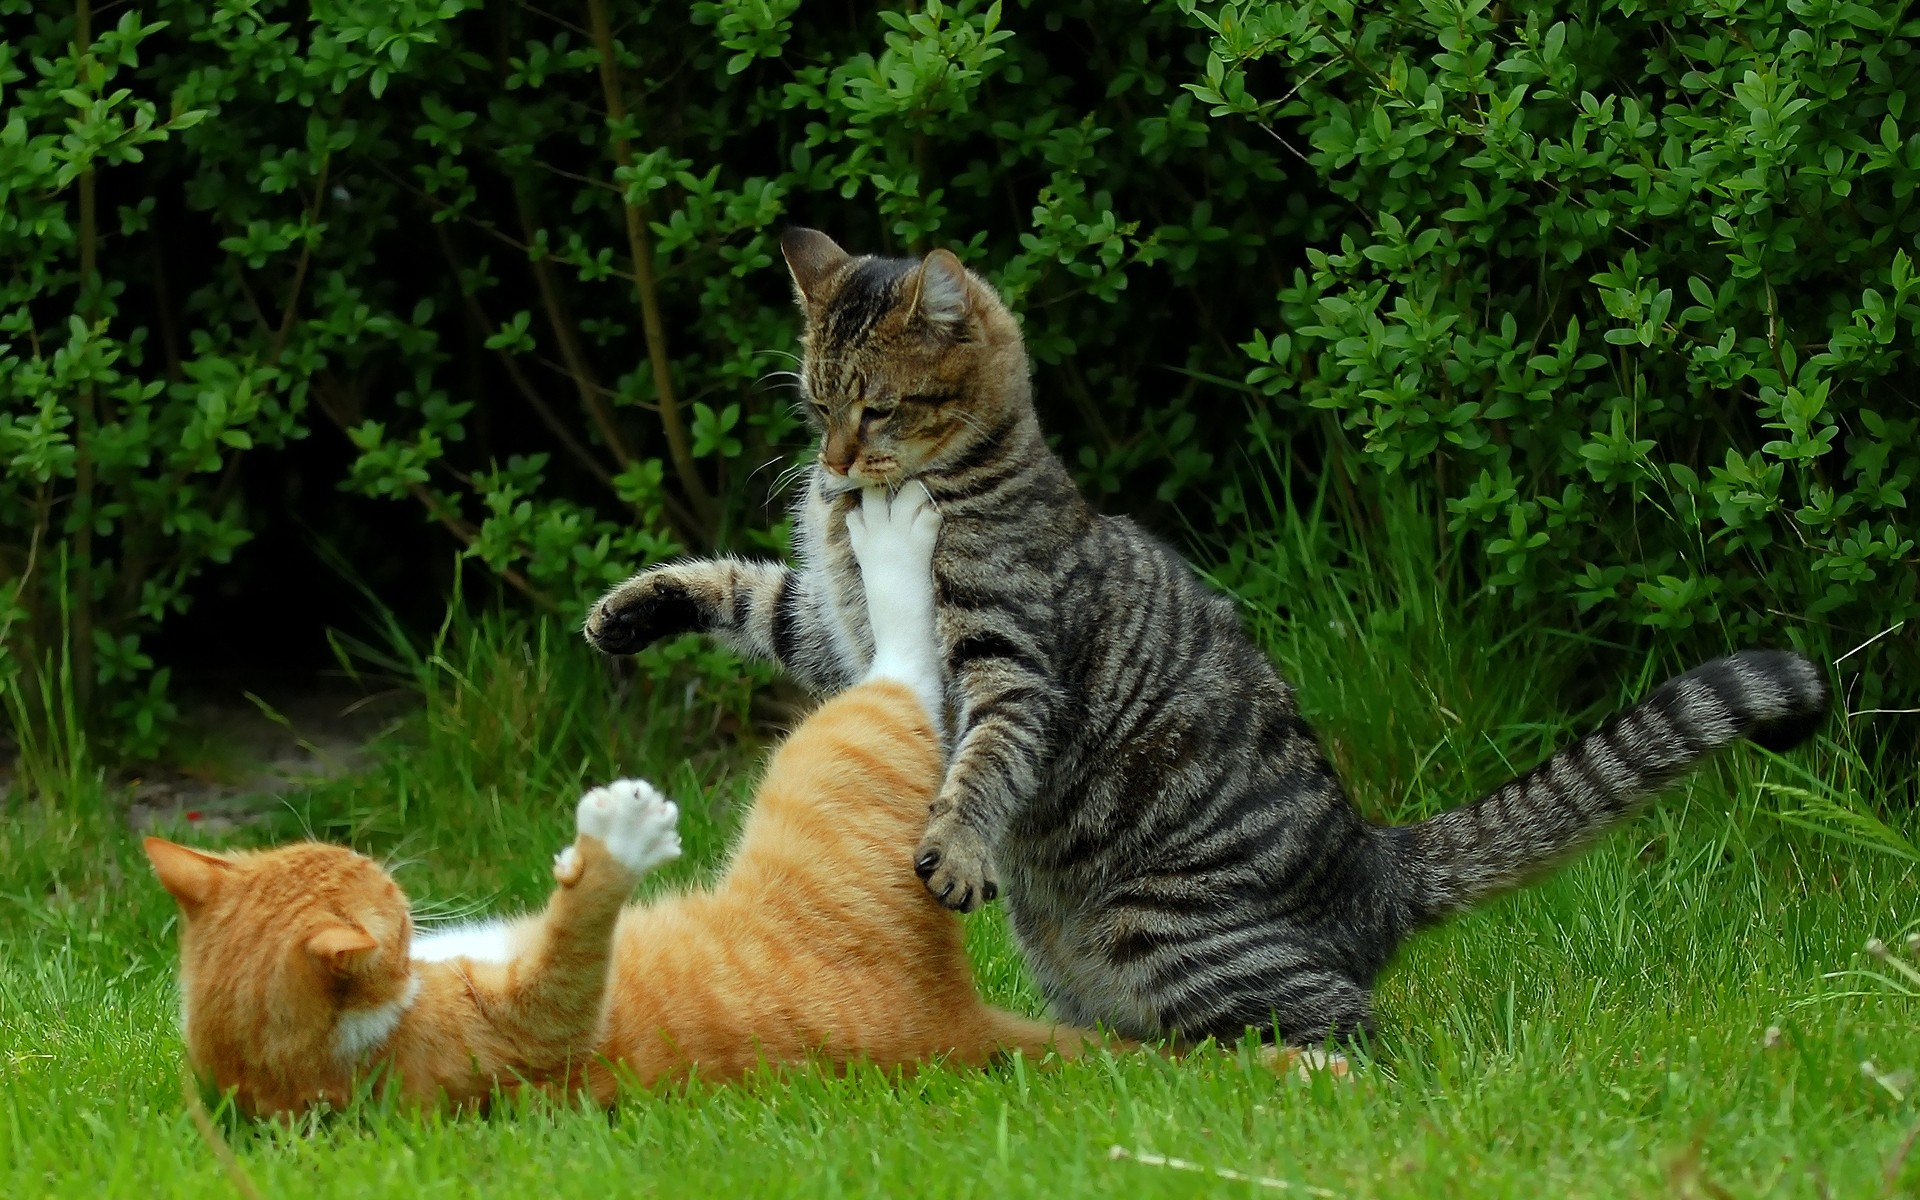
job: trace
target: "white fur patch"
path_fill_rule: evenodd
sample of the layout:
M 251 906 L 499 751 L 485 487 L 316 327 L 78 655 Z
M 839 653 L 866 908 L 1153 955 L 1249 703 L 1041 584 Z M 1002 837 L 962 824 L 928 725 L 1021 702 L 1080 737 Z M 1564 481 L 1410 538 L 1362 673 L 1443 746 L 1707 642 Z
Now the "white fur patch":
M 941 657 L 937 636 L 932 560 L 942 522 L 924 486 L 914 481 L 890 499 L 882 489 L 868 489 L 863 496 L 861 508 L 847 517 L 848 536 L 861 572 L 875 651 L 868 678 L 887 677 L 909 685 L 919 696 L 937 732 L 943 725 L 944 691 Z
M 500 920 L 455 926 L 416 937 L 411 944 L 410 955 L 414 961 L 436 962 L 465 957 L 474 961 L 505 964 L 512 956 L 508 922 Z
M 357 1061 L 385 1044 L 418 994 L 420 982 L 417 976 L 409 976 L 407 989 L 401 996 L 373 1007 L 345 1012 L 339 1018 L 332 1035 L 332 1048 L 336 1058 L 345 1061 Z

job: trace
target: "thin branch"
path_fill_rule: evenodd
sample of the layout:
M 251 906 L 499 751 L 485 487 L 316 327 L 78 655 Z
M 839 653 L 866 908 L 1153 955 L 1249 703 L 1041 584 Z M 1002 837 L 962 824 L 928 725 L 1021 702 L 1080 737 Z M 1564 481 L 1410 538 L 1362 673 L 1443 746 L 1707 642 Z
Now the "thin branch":
M 703 528 L 711 528 L 714 506 L 694 463 L 686 429 L 675 396 L 657 288 L 653 272 L 653 255 L 644 206 L 623 196 L 622 207 L 642 318 L 644 336 L 663 427 L 676 475 L 695 512 L 701 516 Z M 605 0 L 588 0 L 589 14 L 616 166 L 630 171 L 633 161 L 632 147 L 626 133 L 627 118 Z
M 565 423 L 560 420 L 519 366 L 513 355 L 502 348 L 496 353 L 510 381 L 539 419 L 567 453 L 604 486 L 612 487 L 612 476 L 598 461 L 590 450 L 575 437 Z M 476 297 L 462 287 L 461 293 L 469 317 L 487 339 L 494 335 L 495 327 Z M 457 280 L 464 271 L 443 223 L 434 223 L 436 239 L 442 254 Z
M 290 337 L 298 310 L 299 300 L 312 255 L 313 229 L 318 220 L 320 209 L 324 201 L 330 165 L 330 155 L 323 154 L 319 166 L 312 198 L 307 213 L 306 230 L 287 300 L 267 361 L 267 366 L 276 366 Z
M 550 255 L 532 255 L 530 263 L 543 309 L 569 375 L 579 395 L 580 402 L 622 470 L 629 465 L 633 456 L 620 432 L 611 409 L 603 400 L 599 383 L 586 359 L 555 279 Z M 535 224 L 523 187 L 517 183 L 513 186 L 514 202 L 524 238 L 531 246 L 535 240 Z
M 73 544 L 74 580 L 69 631 L 73 666 L 73 684 L 80 709 L 87 709 L 94 681 L 93 609 L 93 550 L 95 470 L 91 444 L 98 420 L 92 377 L 82 380 L 77 395 L 74 472 L 76 492 L 72 511 L 77 521 Z M 97 267 L 98 241 L 95 170 L 91 162 L 78 178 L 80 261 L 80 315 L 92 337 L 97 300 L 102 290 Z M 75 56 L 85 64 L 91 60 L 91 13 L 88 0 L 75 0 Z M 88 75 L 83 64 L 81 77 Z

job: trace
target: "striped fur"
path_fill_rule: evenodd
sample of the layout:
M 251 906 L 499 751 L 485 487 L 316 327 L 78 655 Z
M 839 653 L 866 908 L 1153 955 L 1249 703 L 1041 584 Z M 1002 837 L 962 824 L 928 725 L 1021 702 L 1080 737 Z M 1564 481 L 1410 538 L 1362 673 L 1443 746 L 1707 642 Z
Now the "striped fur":
M 1795 654 L 1752 652 L 1701 667 L 1489 798 L 1416 827 L 1379 829 L 1358 816 L 1299 712 L 1290 688 L 1244 634 L 1232 603 L 1202 585 L 1176 553 L 1127 520 L 1094 514 L 1045 442 L 1034 414 L 1019 329 L 992 289 L 940 250 L 919 263 L 848 256 L 822 234 L 792 230 L 783 242 L 807 323 L 804 381 L 823 447 L 797 516 L 800 564 L 683 563 L 642 573 L 601 600 L 587 619 L 587 637 L 608 652 L 630 652 L 667 633 L 709 629 L 745 653 L 777 659 L 809 685 L 828 692 L 861 670 L 869 652 L 851 561 L 836 519 L 858 485 L 924 482 L 945 519 L 935 565 L 939 629 L 958 741 L 916 861 L 934 895 L 963 910 L 1005 892 L 1016 937 L 1059 1017 L 1074 1023 L 1104 1022 L 1128 1036 L 1236 1036 L 1250 1025 L 1302 1044 L 1366 1029 L 1374 978 L 1408 932 L 1540 871 L 1634 811 L 1636 804 L 1716 749 L 1743 735 L 1783 744 L 1809 732 L 1828 704 L 1820 672 Z

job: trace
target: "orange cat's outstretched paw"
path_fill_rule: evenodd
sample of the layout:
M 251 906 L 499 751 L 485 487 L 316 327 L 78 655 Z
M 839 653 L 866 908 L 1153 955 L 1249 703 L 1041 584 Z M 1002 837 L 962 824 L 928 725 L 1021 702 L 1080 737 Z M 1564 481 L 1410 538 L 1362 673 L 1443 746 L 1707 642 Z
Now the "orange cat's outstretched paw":
M 580 836 L 595 838 L 603 843 L 612 857 L 632 872 L 639 875 L 678 858 L 682 848 L 677 829 L 678 807 L 645 781 L 621 778 L 584 794 L 577 809 L 577 829 Z

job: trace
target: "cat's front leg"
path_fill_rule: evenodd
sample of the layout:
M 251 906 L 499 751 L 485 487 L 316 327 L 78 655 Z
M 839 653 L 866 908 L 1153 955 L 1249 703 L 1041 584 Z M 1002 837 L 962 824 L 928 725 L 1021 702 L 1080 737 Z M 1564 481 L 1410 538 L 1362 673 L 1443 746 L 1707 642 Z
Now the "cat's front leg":
M 552 1079 L 584 1067 L 597 1042 L 611 964 L 614 932 L 623 907 L 639 877 L 679 857 L 678 808 L 645 781 L 622 779 L 586 792 L 576 813 L 577 839 L 556 856 L 553 870 L 557 886 L 547 908 L 491 990 L 486 1009 L 516 1071 L 532 1079 Z
M 746 657 L 776 661 L 805 686 L 818 693 L 837 691 L 851 681 L 848 670 L 829 630 L 827 616 L 812 576 L 780 564 L 727 558 L 676 563 L 645 570 L 607 593 L 591 608 L 583 630 L 588 641 L 604 653 L 630 655 L 660 640 L 692 631 L 710 633 Z
M 868 678 L 890 678 L 906 684 L 919 696 L 937 736 L 942 732 L 945 719 L 943 673 L 935 616 L 936 599 L 931 564 L 942 521 L 923 483 L 911 482 L 892 498 L 880 487 L 864 491 L 861 508 L 846 517 L 850 546 L 860 569 L 874 651 Z
M 941 790 L 930 807 L 930 820 L 915 856 L 915 869 L 933 896 L 946 906 L 965 913 L 996 898 L 1001 886 L 992 867 L 991 850 L 1018 807 L 1036 794 L 1052 750 L 1051 732 L 1061 706 L 1049 657 L 1036 639 L 1022 634 L 1021 629 L 1038 627 L 1035 622 L 1009 622 L 961 632 L 946 660 L 960 699 L 960 726 L 963 730 Z
M 495 1087 L 519 1083 L 567 1089 L 581 1084 L 599 1049 L 618 920 L 635 884 L 644 873 L 678 856 L 677 809 L 644 781 L 620 780 L 585 794 L 576 815 L 577 838 L 554 859 L 555 889 L 543 913 L 496 928 L 494 937 L 465 945 L 460 954 L 415 959 L 422 985 L 419 1000 L 407 1013 L 394 1042 L 394 1065 L 410 1089 L 424 1096 L 442 1095 L 452 1104 L 483 1102 Z

